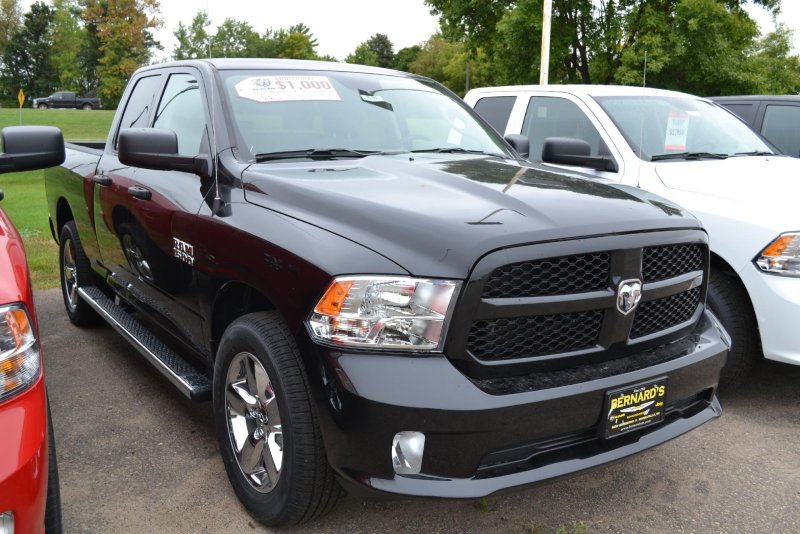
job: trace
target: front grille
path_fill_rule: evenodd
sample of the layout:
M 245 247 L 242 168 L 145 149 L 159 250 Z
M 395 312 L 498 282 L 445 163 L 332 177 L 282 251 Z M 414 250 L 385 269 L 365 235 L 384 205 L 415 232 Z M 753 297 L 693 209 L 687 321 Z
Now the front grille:
M 609 282 L 609 274 L 610 256 L 608 252 L 567 256 L 520 262 L 503 266 L 494 270 L 484 285 L 483 298 L 511 298 L 575 294 L 605 289 Z
M 642 275 L 644 283 L 660 281 L 694 271 L 703 269 L 703 251 L 700 245 L 694 244 L 669 245 L 668 246 L 648 247 L 643 250 L 642 267 Z
M 620 235 L 545 243 L 504 249 L 484 256 L 473 269 L 472 279 L 467 282 L 451 325 L 446 353 L 470 377 L 480 379 L 526 376 L 531 373 L 573 369 L 582 365 L 614 361 L 676 341 L 689 334 L 691 327 L 688 323 L 696 313 L 705 297 L 708 250 L 703 231 L 687 230 L 656 234 Z M 619 309 L 619 283 L 636 279 L 642 282 L 642 299 L 637 308 L 627 315 Z M 652 240 L 658 235 L 664 238 L 654 246 Z M 576 247 L 583 247 L 586 252 L 576 253 Z
M 476 321 L 473 325 L 468 338 L 468 346 L 471 353 L 481 361 L 494 361 L 530 357 L 568 352 L 589 348 L 597 344 L 603 313 L 597 310 L 563 314 Z
M 635 339 L 658 331 L 665 330 L 689 320 L 695 312 L 700 302 L 700 286 L 669 297 L 643 303 L 637 311 L 631 331 L 631 338 Z

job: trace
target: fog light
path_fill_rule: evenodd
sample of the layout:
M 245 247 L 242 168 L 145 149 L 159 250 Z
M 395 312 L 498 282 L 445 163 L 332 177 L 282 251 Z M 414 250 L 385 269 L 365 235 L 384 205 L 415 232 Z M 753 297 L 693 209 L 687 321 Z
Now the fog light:
M 0 515 L 0 534 L 14 534 L 14 517 L 12 512 L 6 512 L 1 514 Z
M 393 467 L 395 472 L 402 475 L 418 474 L 421 470 L 425 441 L 425 436 L 423 433 L 411 431 L 404 431 L 398 433 L 394 436 L 391 455 Z

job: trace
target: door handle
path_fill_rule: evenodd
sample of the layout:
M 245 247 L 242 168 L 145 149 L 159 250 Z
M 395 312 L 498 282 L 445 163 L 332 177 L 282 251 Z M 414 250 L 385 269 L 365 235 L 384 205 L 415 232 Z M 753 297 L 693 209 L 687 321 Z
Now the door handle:
M 107 186 L 112 184 L 112 180 L 109 176 L 102 174 L 95 174 L 92 179 L 94 183 L 95 183 L 99 185 Z
M 150 200 L 152 196 L 151 191 L 143 187 L 139 186 L 132 186 L 127 189 L 130 196 L 144 200 Z

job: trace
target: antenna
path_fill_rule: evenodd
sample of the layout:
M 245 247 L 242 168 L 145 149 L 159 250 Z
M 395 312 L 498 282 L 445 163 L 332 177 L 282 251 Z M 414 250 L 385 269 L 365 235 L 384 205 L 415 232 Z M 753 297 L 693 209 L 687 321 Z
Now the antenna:
M 644 63 L 643 78 L 643 82 L 642 87 L 646 87 L 646 82 L 647 62 L 647 52 L 645 49 L 644 56 Z
M 214 88 L 216 84 L 215 71 L 212 65 L 211 72 L 210 88 L 211 104 L 211 111 L 212 147 L 211 154 L 212 158 L 213 178 L 215 186 L 215 196 L 212 203 L 212 215 L 218 214 L 223 207 L 224 203 L 221 198 L 220 193 L 218 171 L 218 157 L 215 121 L 216 113 L 216 101 Z
M 211 37 L 207 35 L 207 58 L 211 59 Z M 209 23 L 209 27 L 210 27 L 211 19 L 209 3 L 209 0 L 206 0 L 206 15 L 208 18 Z M 212 120 L 213 122 L 213 118 L 212 116 Z M 212 94 L 213 96 L 213 91 Z
M 641 169 L 643 149 L 643 138 L 644 118 L 642 117 L 640 124 L 640 130 L 639 145 L 638 156 L 639 160 L 637 163 L 637 187 L 640 187 Z M 645 50 L 644 56 L 643 82 L 642 87 L 645 88 L 646 86 L 647 58 L 647 50 Z

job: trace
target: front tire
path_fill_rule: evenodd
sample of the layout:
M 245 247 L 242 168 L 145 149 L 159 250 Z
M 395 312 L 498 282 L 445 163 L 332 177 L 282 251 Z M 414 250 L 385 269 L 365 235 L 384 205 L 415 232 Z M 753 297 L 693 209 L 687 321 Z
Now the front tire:
M 86 326 L 99 322 L 99 316 L 77 293 L 78 288 L 90 285 L 91 269 L 89 262 L 82 247 L 74 221 L 68 221 L 63 227 L 60 235 L 59 250 L 59 262 L 62 293 L 66 311 L 71 322 L 77 326 Z
M 236 494 L 252 515 L 266 525 L 274 527 L 297 524 L 324 514 L 333 508 L 341 492 L 327 461 L 307 379 L 293 338 L 279 315 L 274 312 L 260 312 L 243 316 L 231 324 L 223 335 L 215 362 L 213 388 L 213 410 L 218 441 L 227 473 Z
M 48 106 L 45 104 L 40 104 L 36 107 L 38 107 L 38 109 L 43 110 L 48 109 Z
M 712 312 L 716 315 L 731 337 L 732 343 L 726 364 L 721 372 L 720 385 L 724 388 L 737 387 L 745 383 L 755 367 L 761 355 L 761 349 L 757 331 L 757 324 L 754 311 L 746 291 L 739 280 L 716 269 L 712 269 L 709 283 L 708 304 Z
M 82 105 L 82 110 L 91 110 L 92 108 L 91 104 L 85 103 L 87 104 Z

